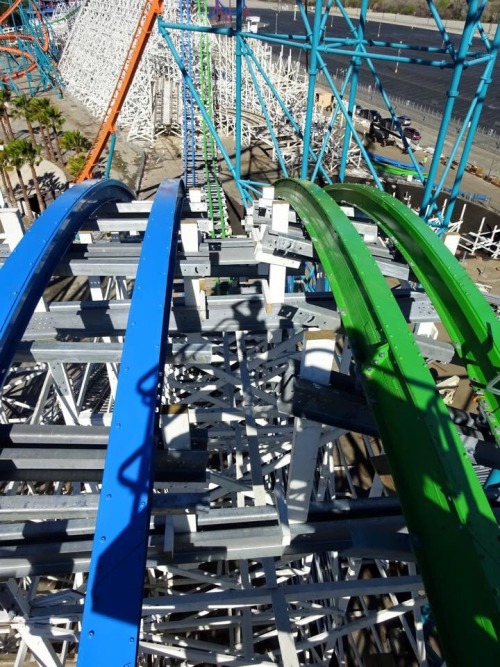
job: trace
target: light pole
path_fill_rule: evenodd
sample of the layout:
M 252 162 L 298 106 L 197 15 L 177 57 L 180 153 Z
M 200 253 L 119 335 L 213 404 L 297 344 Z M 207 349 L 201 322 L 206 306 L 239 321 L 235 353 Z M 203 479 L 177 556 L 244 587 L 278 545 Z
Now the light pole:
M 494 153 L 492 159 L 492 160 L 488 173 L 487 177 L 490 178 L 491 174 L 492 171 L 497 157 L 496 153 Z M 496 145 L 497 151 L 500 147 L 500 141 L 499 143 L 497 140 Z

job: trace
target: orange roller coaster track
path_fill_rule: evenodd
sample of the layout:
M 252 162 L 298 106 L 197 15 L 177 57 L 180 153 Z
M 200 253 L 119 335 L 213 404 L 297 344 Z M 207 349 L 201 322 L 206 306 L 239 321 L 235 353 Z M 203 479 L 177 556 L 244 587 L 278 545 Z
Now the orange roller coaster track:
M 95 140 L 91 148 L 85 165 L 76 180 L 79 182 L 92 177 L 92 173 L 110 137 L 116 130 L 117 120 L 136 72 L 156 19 L 163 11 L 163 0 L 148 0 L 144 5 L 136 28 L 132 37 L 128 51 L 114 90 Z
M 5 53 L 20 59 L 26 59 L 22 67 L 16 71 L 10 73 L 0 77 L 1 82 L 6 83 L 12 80 L 21 78 L 36 69 L 37 65 L 36 58 L 32 51 L 32 46 L 36 43 L 41 50 L 45 53 L 49 52 L 50 41 L 49 32 L 42 15 L 37 5 L 33 1 L 32 6 L 35 15 L 40 25 L 42 33 L 42 41 L 34 36 L 18 30 L 12 32 L 0 34 L 0 53 Z M 16 0 L 0 17 L 0 27 L 3 28 L 4 24 L 21 4 L 22 0 Z M 7 45 L 10 42 L 16 42 L 16 46 Z M 29 64 L 25 64 L 27 60 Z

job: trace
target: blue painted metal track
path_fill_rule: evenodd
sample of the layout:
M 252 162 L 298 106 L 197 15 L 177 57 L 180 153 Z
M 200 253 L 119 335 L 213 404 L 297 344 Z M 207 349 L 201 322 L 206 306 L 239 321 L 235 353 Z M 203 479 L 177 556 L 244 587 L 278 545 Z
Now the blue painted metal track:
M 152 459 L 159 428 L 157 408 L 160 398 L 178 235 L 184 189 L 182 181 L 164 181 L 156 194 L 145 234 L 132 300 L 119 377 L 118 388 L 109 439 L 94 541 L 83 621 L 78 663 L 82 667 L 94 667 L 98 665 L 135 665 L 142 605 L 150 513 L 149 501 L 153 475 Z
M 71 188 L 62 195 L 36 220 L 20 243 L 5 263 L 0 272 L 0 293 L 2 297 L 0 301 L 0 388 L 3 383 L 17 346 L 53 272 L 81 226 L 95 210 L 105 202 L 114 201 L 130 201 L 134 194 L 123 184 L 113 180 L 98 181 L 89 180 Z

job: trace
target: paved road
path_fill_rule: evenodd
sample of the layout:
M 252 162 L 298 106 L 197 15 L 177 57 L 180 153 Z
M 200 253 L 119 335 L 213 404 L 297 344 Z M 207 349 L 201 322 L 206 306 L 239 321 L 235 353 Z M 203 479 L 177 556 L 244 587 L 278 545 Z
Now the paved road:
M 416 104 L 423 105 L 438 112 L 443 109 L 446 101 L 446 95 L 452 76 L 452 70 L 448 68 L 440 68 L 417 64 L 423 54 L 416 49 L 420 47 L 434 46 L 439 49 L 442 44 L 439 33 L 435 30 L 386 23 L 372 19 L 367 23 L 366 38 L 394 43 L 397 47 L 371 47 L 370 52 L 396 55 L 399 42 L 416 48 L 401 48 L 400 55 L 411 59 L 412 63 L 406 63 L 401 60 L 397 65 L 393 62 L 377 61 L 376 69 L 390 97 L 395 96 Z M 273 9 L 260 8 L 251 11 L 260 16 L 263 23 L 267 24 L 267 28 L 261 27 L 260 32 L 280 33 L 286 35 L 303 34 L 304 30 L 299 14 L 294 21 L 294 11 L 285 11 L 277 12 Z M 465 70 L 462 76 L 458 98 L 455 103 L 454 114 L 458 119 L 463 119 L 478 84 L 484 65 L 476 65 Z M 480 124 L 500 131 L 500 86 L 494 83 L 490 85 Z M 326 36 L 348 37 L 349 33 L 344 19 L 338 16 L 332 16 L 327 20 Z M 330 73 L 340 76 L 349 63 L 349 57 L 336 53 L 325 56 Z M 360 83 L 367 87 L 374 86 L 374 79 L 367 67 L 363 66 L 360 73 Z M 494 82 L 500 80 L 500 61 L 496 63 L 493 78 Z M 476 38 L 473 44 L 473 48 L 484 53 L 484 48 Z M 451 38 L 456 48 L 460 36 L 451 34 Z M 301 62 L 305 63 L 305 54 L 301 51 L 300 56 Z M 436 54 L 436 60 L 444 60 L 440 54 Z

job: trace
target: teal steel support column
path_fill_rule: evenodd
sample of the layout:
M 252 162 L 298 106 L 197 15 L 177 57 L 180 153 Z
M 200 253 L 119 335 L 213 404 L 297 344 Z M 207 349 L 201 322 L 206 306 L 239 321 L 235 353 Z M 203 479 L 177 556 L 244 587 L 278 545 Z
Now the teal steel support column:
M 290 123 L 297 137 L 303 140 L 303 133 L 299 125 L 286 106 L 278 92 L 264 69 L 255 56 L 248 42 L 245 42 L 245 46 L 247 54 L 246 59 L 250 58 L 252 62 L 255 66 L 274 96 L 285 116 Z M 313 149 L 309 145 L 309 155 L 315 166 L 316 174 L 319 170 L 326 183 L 331 183 L 331 179 L 321 164 L 320 158 L 314 153 Z
M 395 113 L 391 101 L 384 88 L 382 81 L 375 68 L 372 60 L 385 60 L 393 63 L 394 56 L 385 56 L 382 54 L 371 54 L 369 57 L 366 48 L 366 40 L 362 42 L 359 38 L 359 59 L 364 61 L 373 76 L 376 87 L 380 94 L 390 113 L 391 117 L 395 117 Z M 361 148 L 361 152 L 365 160 L 367 167 L 375 181 L 375 183 L 379 189 L 384 189 L 371 162 L 365 152 L 359 139 L 357 133 L 353 132 L 350 123 L 348 125 L 358 144 Z M 403 143 L 408 151 L 408 155 L 418 175 L 420 181 L 424 182 L 422 171 L 417 160 L 406 139 L 403 134 L 402 139 Z M 343 6 L 339 4 L 338 8 L 347 25 L 352 33 L 356 34 L 356 28 Z M 386 46 L 385 43 L 376 42 L 377 46 Z M 396 44 L 393 43 L 388 45 L 392 48 L 396 48 Z M 327 45 L 325 49 L 326 54 L 330 52 Z M 327 66 L 323 63 L 323 70 Z M 403 57 L 399 61 L 404 62 Z
M 355 128 L 352 118 L 347 114 L 345 114 L 346 123 L 355 138 L 361 153 L 361 154 L 365 160 L 367 167 L 376 185 L 379 189 L 383 189 L 382 184 L 365 148 Z M 326 64 L 320 54 L 318 54 L 318 61 L 321 67 L 322 72 L 325 76 L 326 79 L 335 98 L 337 105 L 343 105 L 343 102 L 327 68 Z M 316 173 L 313 169 L 313 176 L 316 177 Z
M 426 184 L 425 184 L 420 211 L 420 217 L 426 219 L 435 212 L 436 206 L 435 187 L 434 183 L 436 178 L 440 157 L 442 153 L 451 118 L 455 100 L 459 93 L 459 86 L 468 49 L 480 17 L 477 0 L 470 0 L 468 6 L 464 29 L 456 56 L 454 57 L 455 65 L 442 118 L 441 124 L 435 146 L 434 156 L 430 166 Z
M 359 75 L 359 71 L 361 63 L 359 56 L 354 55 L 352 59 L 350 82 L 350 87 L 348 105 L 348 113 L 352 118 L 352 111 L 356 102 L 357 86 Z M 342 147 L 341 161 L 339 167 L 339 180 L 343 182 L 345 179 L 351 134 L 349 126 L 347 125 L 344 139 Z M 368 0 L 362 0 L 361 4 L 359 21 L 358 26 L 355 32 L 358 42 L 355 50 L 359 50 L 364 39 L 366 20 L 368 5 Z
M 460 136 L 461 138 L 463 132 L 468 132 L 462 152 L 461 158 L 458 165 L 455 179 L 447 206 L 443 218 L 443 227 L 447 228 L 450 223 L 463 175 L 465 171 L 479 121 L 483 106 L 485 97 L 492 80 L 493 70 L 497 57 L 500 44 L 500 26 L 497 26 L 494 39 L 490 51 L 490 58 L 486 65 L 484 73 L 481 79 L 469 112 L 463 124 Z M 441 189 L 444 180 L 444 173 L 438 189 Z M 460 139 L 457 136 L 457 145 Z M 450 155 L 450 163 L 452 159 Z
M 104 177 L 109 179 L 113 159 L 116 142 L 116 132 L 111 134 L 109 146 L 109 151 L 105 171 Z
M 308 149 L 311 143 L 316 81 L 317 77 L 317 56 L 321 35 L 321 20 L 322 0 L 316 0 L 312 34 L 310 31 L 308 37 L 310 38 L 311 46 L 310 61 L 308 73 L 309 78 L 308 85 L 308 90 L 304 131 L 304 149 L 302 158 L 301 175 L 303 179 L 307 178 L 309 159 Z
M 288 173 L 287 168 L 280 150 L 276 135 L 272 126 L 272 123 L 258 82 L 250 60 L 245 52 L 246 50 L 246 43 L 243 48 L 243 52 L 250 76 L 260 103 L 268 131 L 269 131 L 272 143 L 282 172 L 285 177 L 288 177 Z

